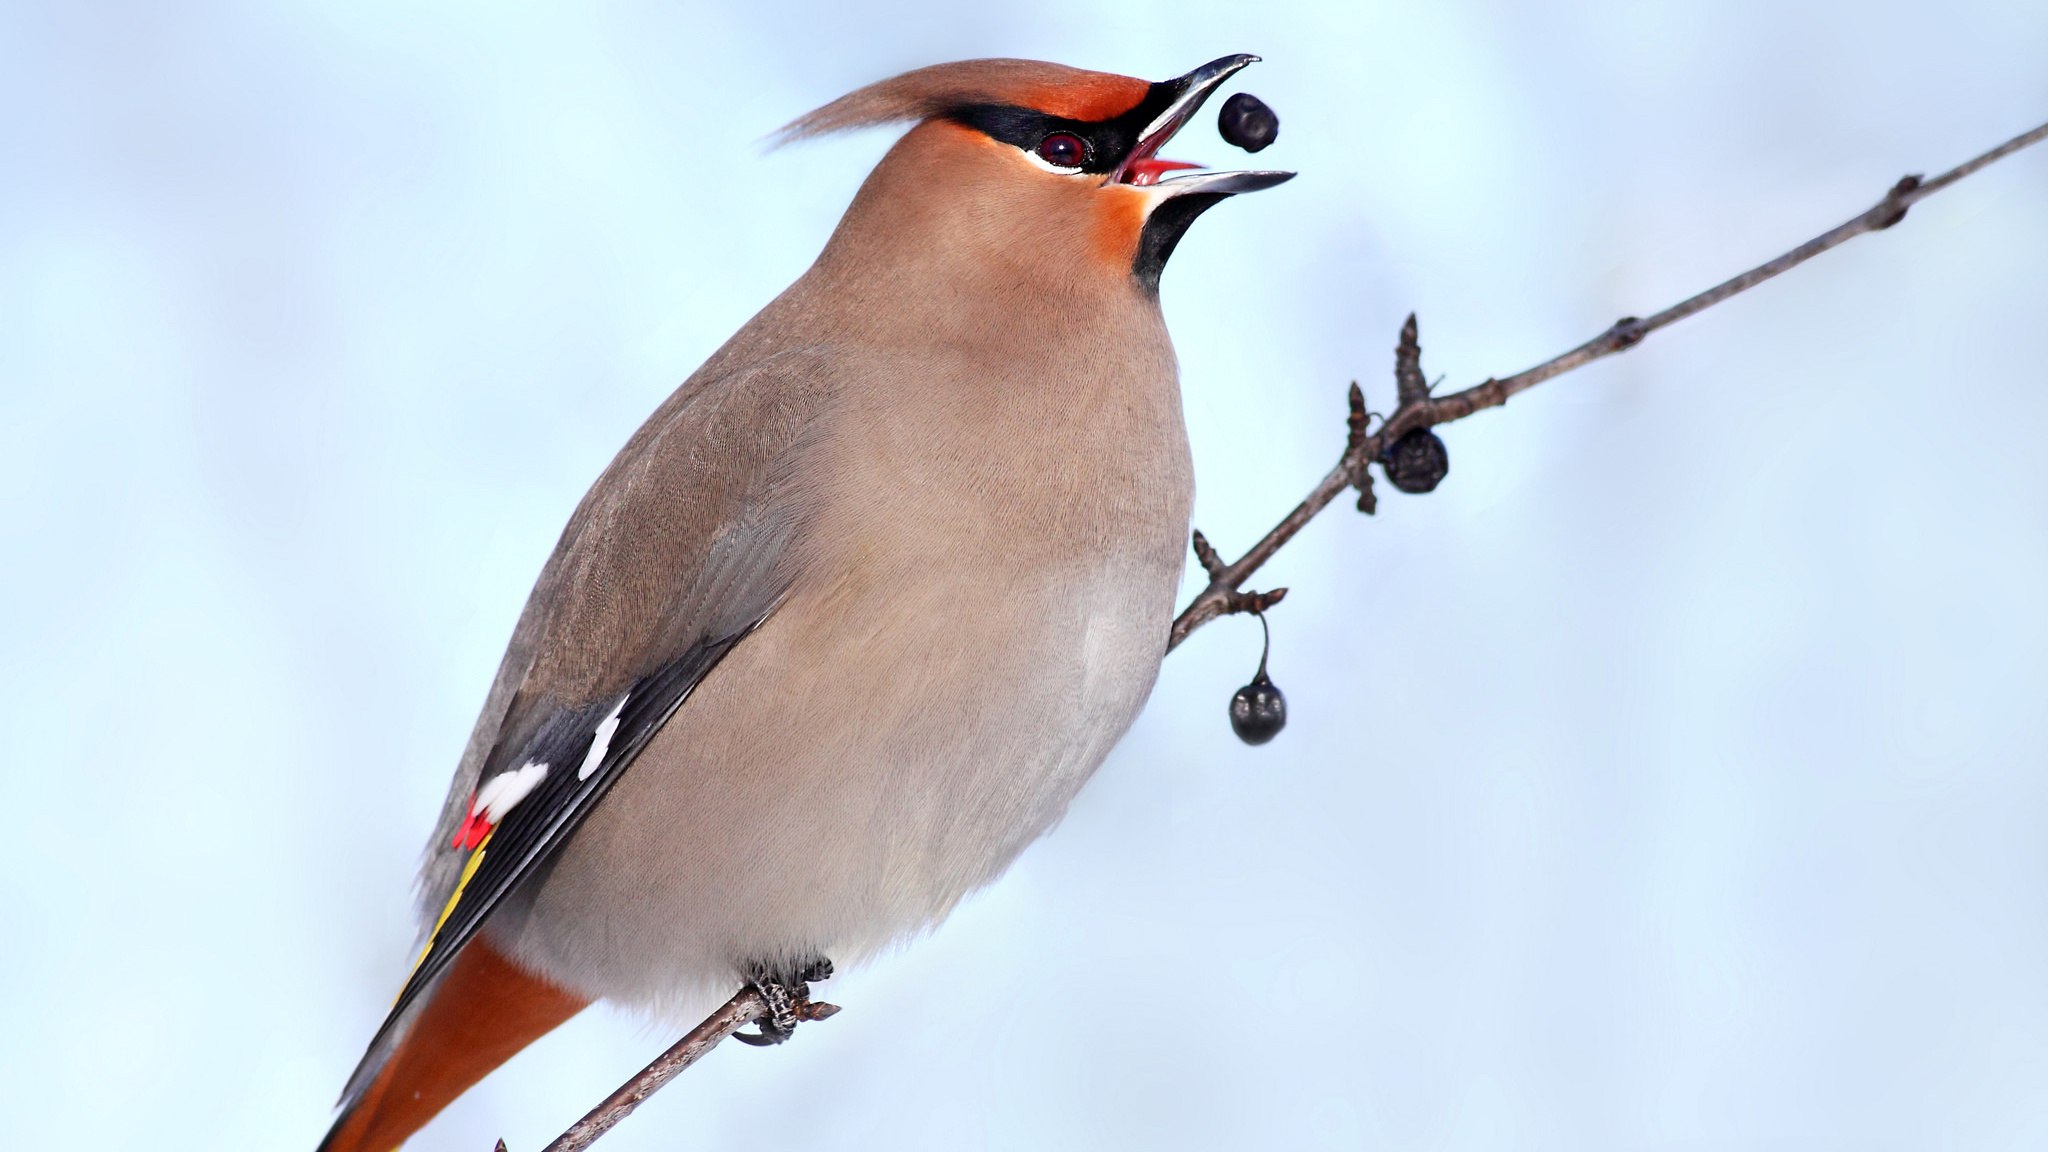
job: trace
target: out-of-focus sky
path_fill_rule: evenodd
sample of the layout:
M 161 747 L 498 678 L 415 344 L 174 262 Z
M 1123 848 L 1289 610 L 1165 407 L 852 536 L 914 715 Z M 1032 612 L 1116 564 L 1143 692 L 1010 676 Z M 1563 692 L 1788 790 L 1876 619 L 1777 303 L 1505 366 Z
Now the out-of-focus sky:
M 1165 275 L 1200 483 L 1197 524 L 1233 553 L 1280 515 L 1335 458 L 1349 379 L 1386 408 L 1397 324 L 1418 310 L 1429 372 L 1454 387 L 1518 369 L 1771 255 L 1863 208 L 1903 172 L 1939 170 L 2048 117 L 2048 8 L 2037 4 L 1520 3 L 847 5 L 30 3 L 0 7 L 0 794 L 0 1109 L 11 1148 L 306 1149 L 410 960 L 409 874 L 519 605 L 574 501 L 657 400 L 811 260 L 889 132 L 763 153 L 776 125 L 859 84 L 936 60 L 1019 54 L 1160 79 L 1235 50 L 1266 57 L 1239 80 L 1283 118 L 1269 161 L 1303 175 L 1202 219 Z M 1292 725 L 1261 750 L 1230 738 L 1224 704 L 1258 659 L 1254 621 L 1218 622 L 1170 660 L 1148 711 L 1057 831 L 934 935 L 830 987 L 846 1012 L 779 1050 L 721 1049 L 607 1138 L 602 1148 L 2014 1149 L 2048 1147 L 2048 148 L 2009 159 L 1914 209 L 1910 220 L 1447 433 L 1453 470 L 1438 494 L 1324 515 L 1257 582 L 1294 589 L 1272 624 Z M 420 1150 L 536 1149 L 670 1039 L 642 1022 L 597 1009 L 513 1062 L 421 1135 Z M 1171 153 L 1231 163 L 1205 116 Z

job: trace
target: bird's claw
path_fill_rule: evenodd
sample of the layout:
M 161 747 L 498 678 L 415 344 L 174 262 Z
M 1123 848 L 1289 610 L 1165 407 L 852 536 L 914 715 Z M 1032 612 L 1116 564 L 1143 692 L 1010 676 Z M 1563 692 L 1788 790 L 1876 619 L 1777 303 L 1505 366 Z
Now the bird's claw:
M 781 974 L 775 973 L 763 966 L 757 967 L 750 983 L 764 1001 L 765 1013 L 755 1021 L 759 1031 L 752 1033 L 734 1032 L 734 1039 L 753 1046 L 762 1047 L 780 1044 L 791 1037 L 799 1023 L 822 1020 L 834 1015 L 840 1010 L 838 1006 L 809 999 L 809 984 L 831 977 L 834 968 L 828 959 L 817 957 Z

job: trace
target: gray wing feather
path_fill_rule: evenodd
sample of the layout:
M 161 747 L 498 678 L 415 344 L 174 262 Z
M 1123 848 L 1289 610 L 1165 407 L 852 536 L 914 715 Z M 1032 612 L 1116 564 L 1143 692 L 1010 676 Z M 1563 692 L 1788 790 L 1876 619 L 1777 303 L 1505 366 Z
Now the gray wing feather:
M 834 397 L 826 349 L 800 348 L 735 367 L 730 347 L 677 390 L 629 440 L 577 507 L 528 599 L 456 772 L 425 854 L 417 891 L 422 943 L 429 943 L 470 853 L 452 845 L 480 781 L 521 762 L 530 751 L 562 740 L 567 720 L 592 720 L 628 690 L 692 660 L 707 644 L 731 646 L 769 614 L 789 583 L 788 556 L 807 502 L 800 462 Z M 363 1089 L 402 1037 L 434 976 L 422 972 L 374 1039 L 342 1097 L 347 1102 Z M 549 813 L 565 831 L 524 856 L 520 877 L 560 848 L 583 813 Z M 579 789 L 577 803 L 594 803 L 599 790 Z M 607 758 L 617 773 L 630 765 Z
M 805 502 L 796 461 L 819 428 L 818 415 L 833 399 L 825 350 L 803 348 L 713 375 L 716 360 L 672 395 L 628 442 L 579 504 L 529 597 L 451 785 L 426 851 L 418 888 L 418 914 L 424 939 L 452 892 L 466 855 L 449 847 L 479 780 L 513 762 L 553 711 L 611 698 L 685 652 L 698 637 L 738 634 L 766 615 L 788 584 L 784 561 Z

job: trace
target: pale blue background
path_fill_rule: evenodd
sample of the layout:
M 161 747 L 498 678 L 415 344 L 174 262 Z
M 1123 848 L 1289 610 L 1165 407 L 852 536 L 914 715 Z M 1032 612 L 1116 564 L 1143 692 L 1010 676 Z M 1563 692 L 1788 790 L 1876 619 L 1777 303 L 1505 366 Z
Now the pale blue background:
M 22 4 L 0 6 L 0 723 L 0 1132 L 8 1148 L 306 1149 L 410 959 L 409 872 L 520 601 L 575 499 L 656 401 L 809 261 L 888 135 L 879 132 L 764 156 L 758 141 L 782 121 L 864 82 L 934 60 L 1009 53 L 1163 78 L 1233 50 L 1267 57 L 1241 80 L 1284 118 L 1272 160 L 1304 175 L 1203 219 L 1165 277 L 1201 484 L 1198 524 L 1234 552 L 1287 508 L 1335 456 L 1349 378 L 1385 406 L 1397 323 L 1419 309 L 1430 372 L 1456 386 L 1517 369 L 1770 255 L 1864 207 L 1903 171 L 1935 171 L 2048 117 L 2048 7 L 2035 3 L 1333 4 L 883 5 Z M 1296 589 L 1274 622 L 1293 726 L 1265 750 L 1229 738 L 1223 704 L 1257 660 L 1253 622 L 1216 624 L 1170 661 L 1149 712 L 1057 832 L 933 937 L 831 988 L 847 1012 L 780 1051 L 721 1050 L 607 1139 L 605 1148 L 2024 1149 L 2048 1143 L 2048 147 L 2004 163 L 1915 209 L 1911 220 L 1448 434 L 1455 468 L 1439 495 L 1321 519 L 1260 580 Z M 517 1060 L 423 1134 L 418 1149 L 536 1149 L 669 1038 L 598 1010 Z M 1171 154 L 1230 163 L 1205 116 Z

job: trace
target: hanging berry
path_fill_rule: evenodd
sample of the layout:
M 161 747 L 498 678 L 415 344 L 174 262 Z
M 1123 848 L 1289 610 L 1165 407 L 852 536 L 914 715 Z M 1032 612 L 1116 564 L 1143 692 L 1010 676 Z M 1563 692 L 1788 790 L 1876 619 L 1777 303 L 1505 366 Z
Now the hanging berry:
M 1264 639 L 1260 664 L 1253 680 L 1234 694 L 1229 709 L 1231 726 L 1238 737 L 1248 745 L 1262 745 L 1275 737 L 1286 724 L 1286 704 L 1284 696 L 1268 675 L 1267 664 L 1270 651 L 1270 632 L 1264 613 L 1258 613 Z

